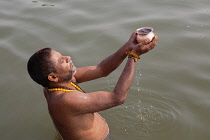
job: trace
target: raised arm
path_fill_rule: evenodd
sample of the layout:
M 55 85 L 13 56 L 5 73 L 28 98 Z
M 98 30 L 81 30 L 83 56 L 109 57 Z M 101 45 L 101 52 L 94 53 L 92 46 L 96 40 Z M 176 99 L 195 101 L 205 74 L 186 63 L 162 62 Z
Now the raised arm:
M 127 96 L 133 80 L 135 69 L 136 63 L 133 58 L 128 58 L 127 62 L 123 71 L 120 76 L 116 85 L 113 91 L 112 92 L 100 91 L 99 91 L 88 93 L 75 92 L 70 94 L 65 94 L 65 95 L 70 97 L 66 97 L 68 103 L 70 107 L 74 108 L 74 112 L 72 112 L 78 114 L 76 115 L 87 113 L 91 113 L 101 111 L 121 104 L 125 102 Z M 148 39 L 147 41 L 143 42 L 140 44 L 135 45 L 133 50 L 131 51 L 134 53 L 138 55 L 138 56 L 149 51 L 149 50 L 153 49 L 156 43 L 152 42 L 149 43 Z
M 130 51 L 132 50 L 135 45 L 137 45 L 136 38 L 136 32 L 133 32 L 130 37 L 128 41 L 119 49 L 114 53 L 100 62 L 99 64 L 95 66 L 91 66 L 79 68 L 77 70 L 77 74 L 76 72 L 75 77 L 78 83 L 79 83 L 95 79 L 102 77 L 108 76 L 108 75 L 116 69 L 123 61 L 126 57 L 127 56 L 125 52 Z M 155 45 L 157 40 L 156 41 L 156 36 L 153 41 L 154 46 Z

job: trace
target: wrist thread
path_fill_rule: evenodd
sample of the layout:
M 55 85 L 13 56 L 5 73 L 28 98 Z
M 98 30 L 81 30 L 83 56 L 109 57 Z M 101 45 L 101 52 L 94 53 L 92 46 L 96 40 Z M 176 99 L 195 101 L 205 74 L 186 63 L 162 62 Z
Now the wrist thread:
M 130 58 L 134 59 L 135 63 L 136 62 L 141 58 L 135 53 L 130 51 L 128 51 L 125 53 L 129 56 L 127 57 Z

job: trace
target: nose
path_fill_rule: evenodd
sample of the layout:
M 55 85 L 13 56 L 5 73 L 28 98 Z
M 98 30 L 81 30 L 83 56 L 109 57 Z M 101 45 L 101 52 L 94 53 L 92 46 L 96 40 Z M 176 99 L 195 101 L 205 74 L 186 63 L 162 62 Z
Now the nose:
M 65 56 L 66 61 L 67 63 L 70 62 L 71 58 L 70 56 Z

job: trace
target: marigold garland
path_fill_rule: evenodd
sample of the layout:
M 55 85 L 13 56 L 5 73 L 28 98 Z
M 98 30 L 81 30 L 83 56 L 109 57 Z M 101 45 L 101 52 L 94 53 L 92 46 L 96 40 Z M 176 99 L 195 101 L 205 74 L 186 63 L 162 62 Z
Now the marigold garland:
M 72 82 L 70 82 L 71 85 L 77 89 L 75 90 L 73 90 L 69 88 L 58 88 L 60 87 L 56 88 L 48 88 L 48 91 L 62 91 L 66 92 L 73 91 L 77 91 L 84 92 L 79 86 Z

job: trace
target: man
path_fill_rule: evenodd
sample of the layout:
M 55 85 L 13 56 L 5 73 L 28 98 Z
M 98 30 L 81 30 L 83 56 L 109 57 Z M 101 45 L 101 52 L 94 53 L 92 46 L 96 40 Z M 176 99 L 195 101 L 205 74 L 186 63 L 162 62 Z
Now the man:
M 157 42 L 157 36 L 154 37 L 152 41 L 146 40 L 138 44 L 136 40 L 136 31 L 130 37 L 130 39 L 118 50 L 113 54 L 106 58 L 97 65 L 95 66 L 90 66 L 79 68 L 75 68 L 70 56 L 62 56 L 59 52 L 46 48 L 39 51 L 32 55 L 28 62 L 28 72 L 33 80 L 44 87 L 44 91 L 48 106 L 49 112 L 56 127 L 64 140 L 103 140 L 108 138 L 109 130 L 108 126 L 105 121 L 97 112 L 114 107 L 123 103 L 124 103 L 133 80 L 136 62 L 139 58 L 139 56 L 154 48 Z M 123 71 L 118 80 L 117 84 L 112 92 L 102 91 L 98 91 L 86 93 L 76 84 L 107 76 L 119 66 L 128 55 L 127 62 Z

